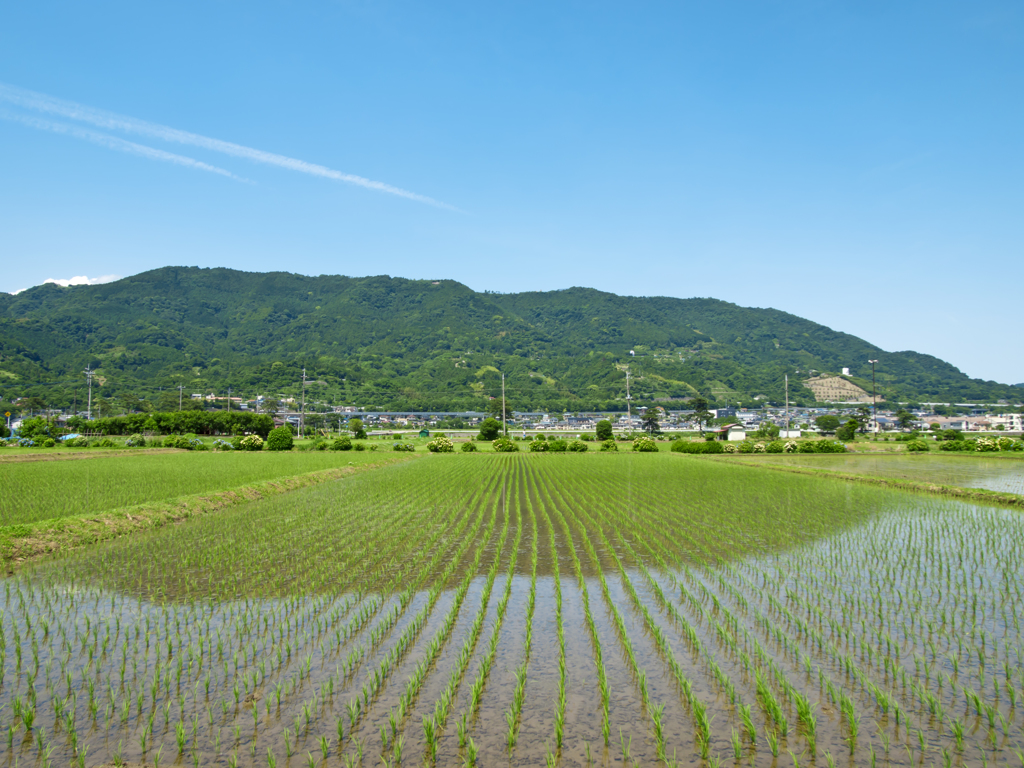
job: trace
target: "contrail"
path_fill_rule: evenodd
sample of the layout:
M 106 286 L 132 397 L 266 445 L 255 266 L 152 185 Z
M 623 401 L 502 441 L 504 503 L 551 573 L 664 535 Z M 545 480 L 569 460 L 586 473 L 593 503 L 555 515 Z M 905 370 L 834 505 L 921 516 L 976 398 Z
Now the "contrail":
M 67 124 L 11 113 L 5 110 L 0 110 L 0 119 L 18 122 L 30 127 L 76 137 L 112 149 L 148 158 L 172 163 L 225 176 L 242 182 L 248 182 L 224 169 L 204 163 L 189 157 L 180 155 Z
M 169 142 L 194 146 L 263 164 L 273 165 L 290 170 L 348 183 L 454 211 L 459 209 L 432 198 L 377 181 L 339 171 L 320 165 L 136 119 L 99 110 L 83 105 L 0 83 L 0 99 L 27 109 L 53 114 L 91 124 L 102 128 L 149 136 Z

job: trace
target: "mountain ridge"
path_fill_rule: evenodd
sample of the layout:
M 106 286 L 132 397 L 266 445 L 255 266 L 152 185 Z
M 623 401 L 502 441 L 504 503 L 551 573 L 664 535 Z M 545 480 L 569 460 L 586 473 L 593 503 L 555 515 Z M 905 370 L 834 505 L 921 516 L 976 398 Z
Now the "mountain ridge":
M 284 272 L 253 273 L 224 268 L 164 267 L 102 285 L 63 287 L 48 283 L 14 295 L 0 293 L 0 385 L 6 394 L 35 394 L 54 403 L 68 401 L 82 385 L 86 365 L 98 371 L 103 396 L 157 397 L 161 387 L 197 391 L 295 394 L 303 365 L 316 381 L 314 399 L 401 410 L 477 408 L 500 392 L 500 369 L 506 372 L 506 392 L 516 409 L 625 409 L 625 364 L 631 366 L 635 400 L 671 401 L 699 393 L 718 403 L 754 403 L 754 398 L 781 401 L 787 371 L 792 402 L 814 402 L 798 380 L 850 368 L 852 382 L 871 390 L 871 359 L 876 359 L 879 394 L 891 399 L 960 402 L 1020 398 L 1019 387 L 972 379 L 940 358 L 911 351 L 887 352 L 862 339 L 774 308 L 749 308 L 712 298 L 629 297 L 579 286 L 548 292 L 477 292 L 455 280 L 413 280 L 385 275 L 359 278 L 336 275 L 305 276 Z

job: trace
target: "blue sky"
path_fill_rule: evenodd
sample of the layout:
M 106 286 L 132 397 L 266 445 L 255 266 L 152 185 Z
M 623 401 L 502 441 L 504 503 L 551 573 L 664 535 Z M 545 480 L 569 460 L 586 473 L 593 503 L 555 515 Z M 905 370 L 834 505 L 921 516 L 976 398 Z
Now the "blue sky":
M 711 296 L 749 306 L 773 306 L 867 339 L 889 350 L 913 349 L 949 360 L 973 377 L 1024 383 L 1020 312 L 1024 269 L 1024 4 L 936 2 L 494 3 L 53 3 L 44 1 L 0 5 L 0 290 L 14 291 L 52 279 L 128 275 L 169 264 L 459 280 L 478 290 L 546 290 L 582 285 L 629 295 Z

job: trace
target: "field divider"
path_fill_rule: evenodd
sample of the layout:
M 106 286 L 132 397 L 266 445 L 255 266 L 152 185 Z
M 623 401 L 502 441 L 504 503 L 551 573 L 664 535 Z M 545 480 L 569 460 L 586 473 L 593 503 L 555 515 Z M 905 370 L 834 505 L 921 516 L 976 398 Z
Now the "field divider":
M 218 492 L 196 494 L 158 502 L 136 505 L 112 510 L 0 527 L 0 562 L 10 574 L 17 564 L 143 531 L 184 522 L 190 519 L 219 512 L 227 508 L 344 478 L 411 459 L 403 457 L 383 465 L 374 464 L 340 467 L 283 477 Z

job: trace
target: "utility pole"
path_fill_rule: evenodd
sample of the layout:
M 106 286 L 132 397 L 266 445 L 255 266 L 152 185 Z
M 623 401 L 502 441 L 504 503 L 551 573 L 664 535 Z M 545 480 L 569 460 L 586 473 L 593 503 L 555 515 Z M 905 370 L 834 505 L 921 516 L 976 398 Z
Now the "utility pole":
M 179 413 L 182 409 L 182 398 L 183 384 L 179 384 Z
M 788 372 L 785 375 L 785 407 L 787 439 L 789 437 L 790 425 L 789 407 L 788 394 Z
M 631 398 L 629 386 L 630 375 L 630 371 L 628 365 L 626 368 L 626 389 L 627 411 L 627 418 L 631 429 Z
M 302 379 L 303 383 L 302 392 L 302 400 L 300 416 L 300 421 L 299 436 L 301 439 L 304 435 L 304 410 L 305 402 L 306 380 L 306 370 L 304 366 L 302 373 Z
M 502 372 L 502 414 L 503 430 L 503 434 L 507 437 L 506 409 L 505 392 L 505 376 Z
M 872 393 L 872 415 L 874 436 L 877 440 L 878 427 L 877 423 L 876 406 L 877 397 L 876 394 L 876 389 L 875 366 L 878 361 L 876 358 L 868 361 L 872 366 L 872 382 L 873 386 Z
M 91 421 L 91 390 L 92 380 L 94 373 L 91 369 L 91 366 L 87 366 L 84 372 L 87 378 L 88 386 L 88 396 L 87 419 Z
M 228 388 L 228 402 L 227 409 L 230 413 L 231 407 L 231 393 L 232 391 L 230 385 Z

